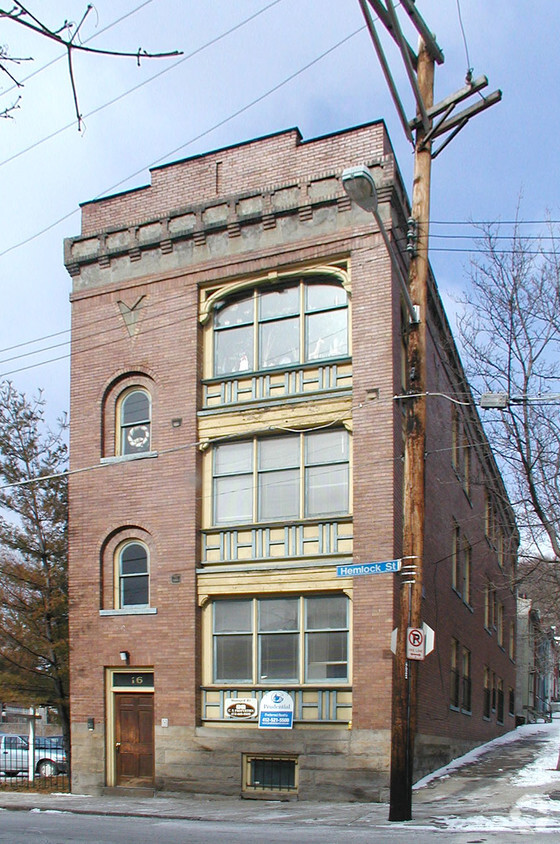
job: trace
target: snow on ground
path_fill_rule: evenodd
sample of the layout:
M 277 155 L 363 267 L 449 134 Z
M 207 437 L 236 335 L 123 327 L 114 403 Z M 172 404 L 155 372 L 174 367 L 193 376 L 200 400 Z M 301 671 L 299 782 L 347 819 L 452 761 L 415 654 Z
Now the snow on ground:
M 473 815 L 465 817 L 451 816 L 433 817 L 433 829 L 462 832 L 509 831 L 560 832 L 560 800 L 551 799 L 547 794 L 527 793 L 527 789 L 538 789 L 557 784 L 560 792 L 560 771 L 556 770 L 560 739 L 560 719 L 548 724 L 524 725 L 468 753 L 422 779 L 413 786 L 415 790 L 423 788 L 431 781 L 448 777 L 450 773 L 481 758 L 496 747 L 515 742 L 526 736 L 539 737 L 540 743 L 535 760 L 522 768 L 509 781 L 512 786 L 526 790 L 515 802 L 508 815 Z
M 538 755 L 534 762 L 522 769 L 511 783 L 520 786 L 543 785 L 556 782 L 560 783 L 560 773 L 555 770 L 558 759 L 560 739 L 560 720 L 556 719 L 550 724 L 531 724 L 522 726 L 470 751 L 466 754 L 452 761 L 447 765 L 429 774 L 420 780 L 413 786 L 414 790 L 421 789 L 434 780 L 444 778 L 454 771 L 479 759 L 498 746 L 516 742 L 523 736 L 537 736 L 542 738 L 543 742 Z

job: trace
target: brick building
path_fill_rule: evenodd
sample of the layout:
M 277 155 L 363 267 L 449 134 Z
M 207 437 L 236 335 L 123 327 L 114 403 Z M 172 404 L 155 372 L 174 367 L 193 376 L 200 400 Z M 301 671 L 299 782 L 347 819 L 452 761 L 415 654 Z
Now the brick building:
M 403 362 L 409 321 L 385 246 L 372 216 L 352 205 L 341 187 L 341 171 L 365 163 L 377 182 L 381 216 L 397 245 L 405 240 L 408 203 L 383 122 L 377 122 L 304 142 L 296 129 L 156 168 L 149 186 L 83 205 L 81 235 L 65 242 L 65 263 L 73 279 L 70 520 L 70 561 L 73 788 L 83 792 L 114 785 L 251 795 L 291 792 L 303 799 L 386 799 L 388 786 L 393 662 L 390 644 L 400 574 L 337 577 L 337 566 L 399 558 L 402 529 L 403 397 L 407 376 Z M 431 278 L 428 323 L 428 403 L 424 620 L 436 630 L 436 650 L 420 665 L 417 775 L 513 726 L 515 599 L 510 586 L 516 543 L 512 514 L 469 393 L 436 286 Z

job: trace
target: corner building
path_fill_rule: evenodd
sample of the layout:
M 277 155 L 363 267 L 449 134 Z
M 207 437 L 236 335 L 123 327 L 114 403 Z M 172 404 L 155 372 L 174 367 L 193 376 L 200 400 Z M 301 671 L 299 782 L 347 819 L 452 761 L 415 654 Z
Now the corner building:
M 388 796 L 393 660 L 390 645 L 401 575 L 391 572 L 351 577 L 337 576 L 337 566 L 397 559 L 401 551 L 404 393 L 415 389 L 404 364 L 409 323 L 396 276 L 373 217 L 352 205 L 341 187 L 342 170 L 366 163 L 377 184 L 382 218 L 406 265 L 407 200 L 383 122 L 377 122 L 305 142 L 295 129 L 153 169 L 149 186 L 82 205 L 82 234 L 65 242 L 65 263 L 73 280 L 70 517 L 70 592 L 73 789 L 84 793 L 115 787 L 330 800 L 384 800 Z M 474 408 L 436 287 L 431 278 L 428 320 L 428 403 L 424 619 L 436 632 L 436 650 L 420 665 L 416 775 L 514 726 L 515 601 L 511 586 L 516 544 L 512 513 Z

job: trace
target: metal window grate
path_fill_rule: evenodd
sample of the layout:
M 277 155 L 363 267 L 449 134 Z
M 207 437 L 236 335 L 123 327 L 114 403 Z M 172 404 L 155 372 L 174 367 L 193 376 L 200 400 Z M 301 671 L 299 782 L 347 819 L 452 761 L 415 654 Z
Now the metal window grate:
M 249 756 L 247 760 L 247 776 L 246 789 L 253 791 L 293 792 L 297 790 L 296 771 L 297 759 L 285 757 L 257 757 Z

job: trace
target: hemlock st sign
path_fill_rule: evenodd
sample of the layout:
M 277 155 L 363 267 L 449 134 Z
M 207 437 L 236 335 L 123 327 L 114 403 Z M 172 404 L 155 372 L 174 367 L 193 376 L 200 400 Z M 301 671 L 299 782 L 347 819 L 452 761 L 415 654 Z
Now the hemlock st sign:
M 362 575 L 366 575 L 395 572 L 399 571 L 401 567 L 401 559 L 371 563 L 344 565 L 337 566 L 337 577 L 350 577 Z

